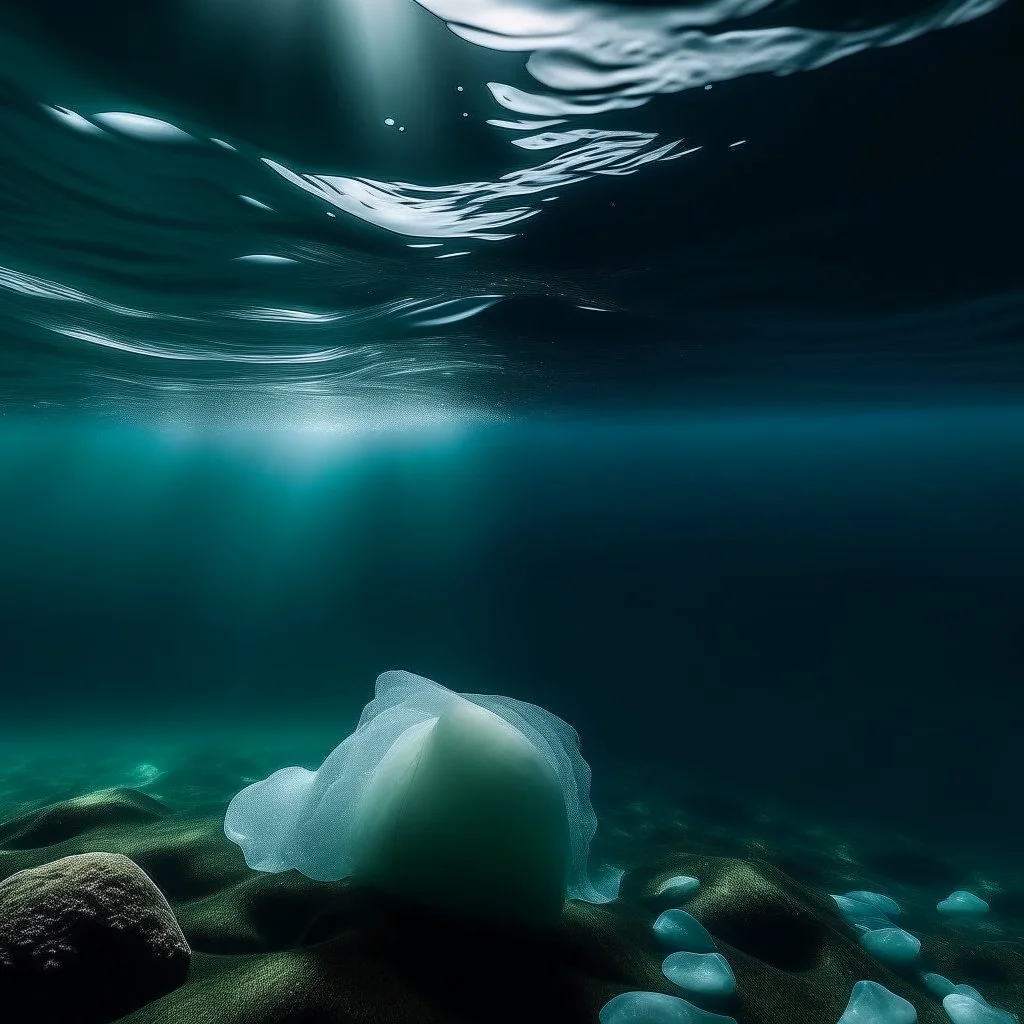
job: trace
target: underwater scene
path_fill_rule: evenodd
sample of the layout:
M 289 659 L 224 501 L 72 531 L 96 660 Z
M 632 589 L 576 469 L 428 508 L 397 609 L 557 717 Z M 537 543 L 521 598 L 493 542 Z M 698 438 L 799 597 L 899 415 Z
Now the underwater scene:
M 0 1020 L 62 1024 L 1022 1024 L 1024 1016 L 1024 4 L 1011 0 L 1 0 L 0 54 Z

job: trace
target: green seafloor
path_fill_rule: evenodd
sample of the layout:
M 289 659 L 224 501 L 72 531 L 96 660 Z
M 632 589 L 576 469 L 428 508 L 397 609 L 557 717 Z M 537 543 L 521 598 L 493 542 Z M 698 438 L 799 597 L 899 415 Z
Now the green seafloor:
M 683 996 L 702 1009 L 749 1022 L 840 1020 L 855 982 L 871 980 L 912 1003 L 921 1022 L 944 1022 L 941 1000 L 922 978 L 929 971 L 981 991 L 990 1005 L 1018 1014 L 1024 1009 L 1024 875 L 1017 860 L 955 843 L 940 848 L 906 830 L 797 812 L 790 806 L 692 782 L 667 792 L 631 765 L 604 768 L 617 782 L 601 788 L 597 853 L 627 867 L 618 900 L 600 907 L 572 901 L 557 929 L 534 934 L 448 918 L 347 882 L 314 882 L 295 872 L 269 874 L 252 871 L 223 833 L 223 806 L 238 788 L 284 764 L 316 764 L 329 747 L 316 732 L 274 736 L 235 728 L 222 737 L 151 736 L 143 742 L 114 737 L 52 745 L 33 741 L 4 744 L 3 813 L 17 815 L 0 827 L 0 876 L 82 853 L 122 853 L 143 869 L 167 898 L 192 952 L 187 981 L 117 1020 L 190 1024 L 298 1021 L 593 1021 L 610 998 L 631 990 Z M 685 994 L 661 973 L 667 951 L 651 933 L 658 913 L 682 904 L 708 929 L 736 976 L 736 994 L 726 997 Z M 896 898 L 904 912 L 898 923 L 921 939 L 920 959 L 909 966 L 887 965 L 866 952 L 828 894 L 866 888 Z M 986 897 L 991 918 L 977 923 L 942 919 L 935 902 L 959 886 Z M 112 1020 L 78 1006 L 50 1010 L 44 998 L 7 1016 L 12 1020 Z M 700 889 L 685 902 L 656 894 L 658 883 L 680 874 L 701 879 Z
M 1019 635 L 1012 627 L 1024 559 L 1018 525 L 1024 512 L 1024 421 L 1017 410 L 994 408 L 782 411 L 482 427 L 378 436 L 237 435 L 38 419 L 6 424 L 0 448 L 4 713 L 0 741 L 0 878 L 80 853 L 124 853 L 164 893 L 192 953 L 187 979 L 114 1013 L 92 1010 L 86 985 L 74 1004 L 8 1012 L 8 1020 L 175 1022 L 594 1021 L 611 998 L 630 990 L 687 996 L 692 1004 L 745 1024 L 836 1024 L 857 981 L 874 981 L 909 1001 L 924 1024 L 947 1019 L 926 972 L 979 990 L 994 1024 L 1024 1011 L 1024 867 L 1020 855 Z M 624 869 L 619 898 L 602 906 L 571 901 L 559 927 L 539 935 L 458 921 L 356 885 L 253 871 L 224 833 L 224 808 L 238 790 L 286 765 L 315 768 L 353 728 L 378 672 L 402 666 L 460 691 L 499 693 L 545 706 L 578 729 L 599 822 L 591 863 Z M 737 979 L 732 997 L 685 994 L 661 973 L 666 951 L 651 931 L 659 912 L 682 905 L 708 929 Z M 922 942 L 914 962 L 895 966 L 869 953 L 830 895 L 868 889 L 900 903 L 899 925 Z M 973 921 L 944 917 L 936 904 L 961 888 L 986 899 L 990 912 Z M 686 903 L 656 895 L 658 884 L 678 874 L 701 881 Z

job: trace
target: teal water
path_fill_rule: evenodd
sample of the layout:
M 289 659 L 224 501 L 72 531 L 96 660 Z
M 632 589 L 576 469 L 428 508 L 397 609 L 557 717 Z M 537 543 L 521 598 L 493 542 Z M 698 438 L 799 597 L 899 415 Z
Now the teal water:
M 353 729 L 381 671 L 404 667 L 460 692 L 499 693 L 545 707 L 576 727 L 593 774 L 600 860 L 628 868 L 658 854 L 763 858 L 818 895 L 841 883 L 904 891 L 920 920 L 956 886 L 991 896 L 984 950 L 1021 944 L 1021 686 L 1024 556 L 1024 218 L 1018 63 L 1024 7 L 999 0 L 904 0 L 829 8 L 767 0 L 594 4 L 573 0 L 341 0 L 337 3 L 89 5 L 13 0 L 0 13 L 0 823 L 91 794 L 93 810 L 127 787 L 165 804 L 173 851 L 134 834 L 87 830 L 61 842 L 138 843 L 158 866 L 187 855 L 191 824 L 226 859 L 221 819 L 233 794 L 284 766 L 315 767 Z M 1024 1005 L 1021 978 L 964 955 L 963 976 Z

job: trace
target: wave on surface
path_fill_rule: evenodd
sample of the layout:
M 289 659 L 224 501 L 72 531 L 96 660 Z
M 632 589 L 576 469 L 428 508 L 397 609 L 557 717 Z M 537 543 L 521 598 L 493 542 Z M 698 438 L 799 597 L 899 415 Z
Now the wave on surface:
M 147 392 L 198 394 L 231 386 L 266 395 L 309 393 L 361 400 L 367 395 L 456 395 L 475 378 L 496 378 L 509 364 L 475 327 L 480 314 L 522 291 L 522 282 L 474 259 L 512 239 L 571 190 L 599 177 L 641 177 L 648 168 L 698 152 L 686 139 L 608 122 L 663 96 L 756 73 L 808 72 L 870 48 L 889 47 L 986 15 L 1004 0 L 948 0 L 891 22 L 849 31 L 765 24 L 778 5 L 771 0 L 725 0 L 652 8 L 556 0 L 414 0 L 472 48 L 526 53 L 525 70 L 538 88 L 487 81 L 495 111 L 486 126 L 507 136 L 508 165 L 489 177 L 427 183 L 303 168 L 208 127 L 176 123 L 152 109 L 80 109 L 73 96 L 34 96 L 0 71 L 0 129 L 7 143 L 1 163 L 0 293 L 8 338 L 0 394 L 5 402 L 48 405 L 113 404 Z M 570 304 L 583 310 L 604 309 L 600 301 L 573 295 Z M 558 293 L 542 282 L 537 294 Z

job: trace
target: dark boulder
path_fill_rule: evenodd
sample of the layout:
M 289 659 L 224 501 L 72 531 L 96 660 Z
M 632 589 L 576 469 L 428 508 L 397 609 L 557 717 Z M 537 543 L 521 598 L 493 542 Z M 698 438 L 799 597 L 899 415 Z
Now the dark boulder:
M 56 1021 L 95 1024 L 112 1021 L 175 989 L 187 979 L 192 953 L 163 894 L 134 862 L 119 854 L 97 853 L 71 856 L 16 873 L 0 883 L 0 988 L 7 1004 L 23 1005 L 35 1021 Z

